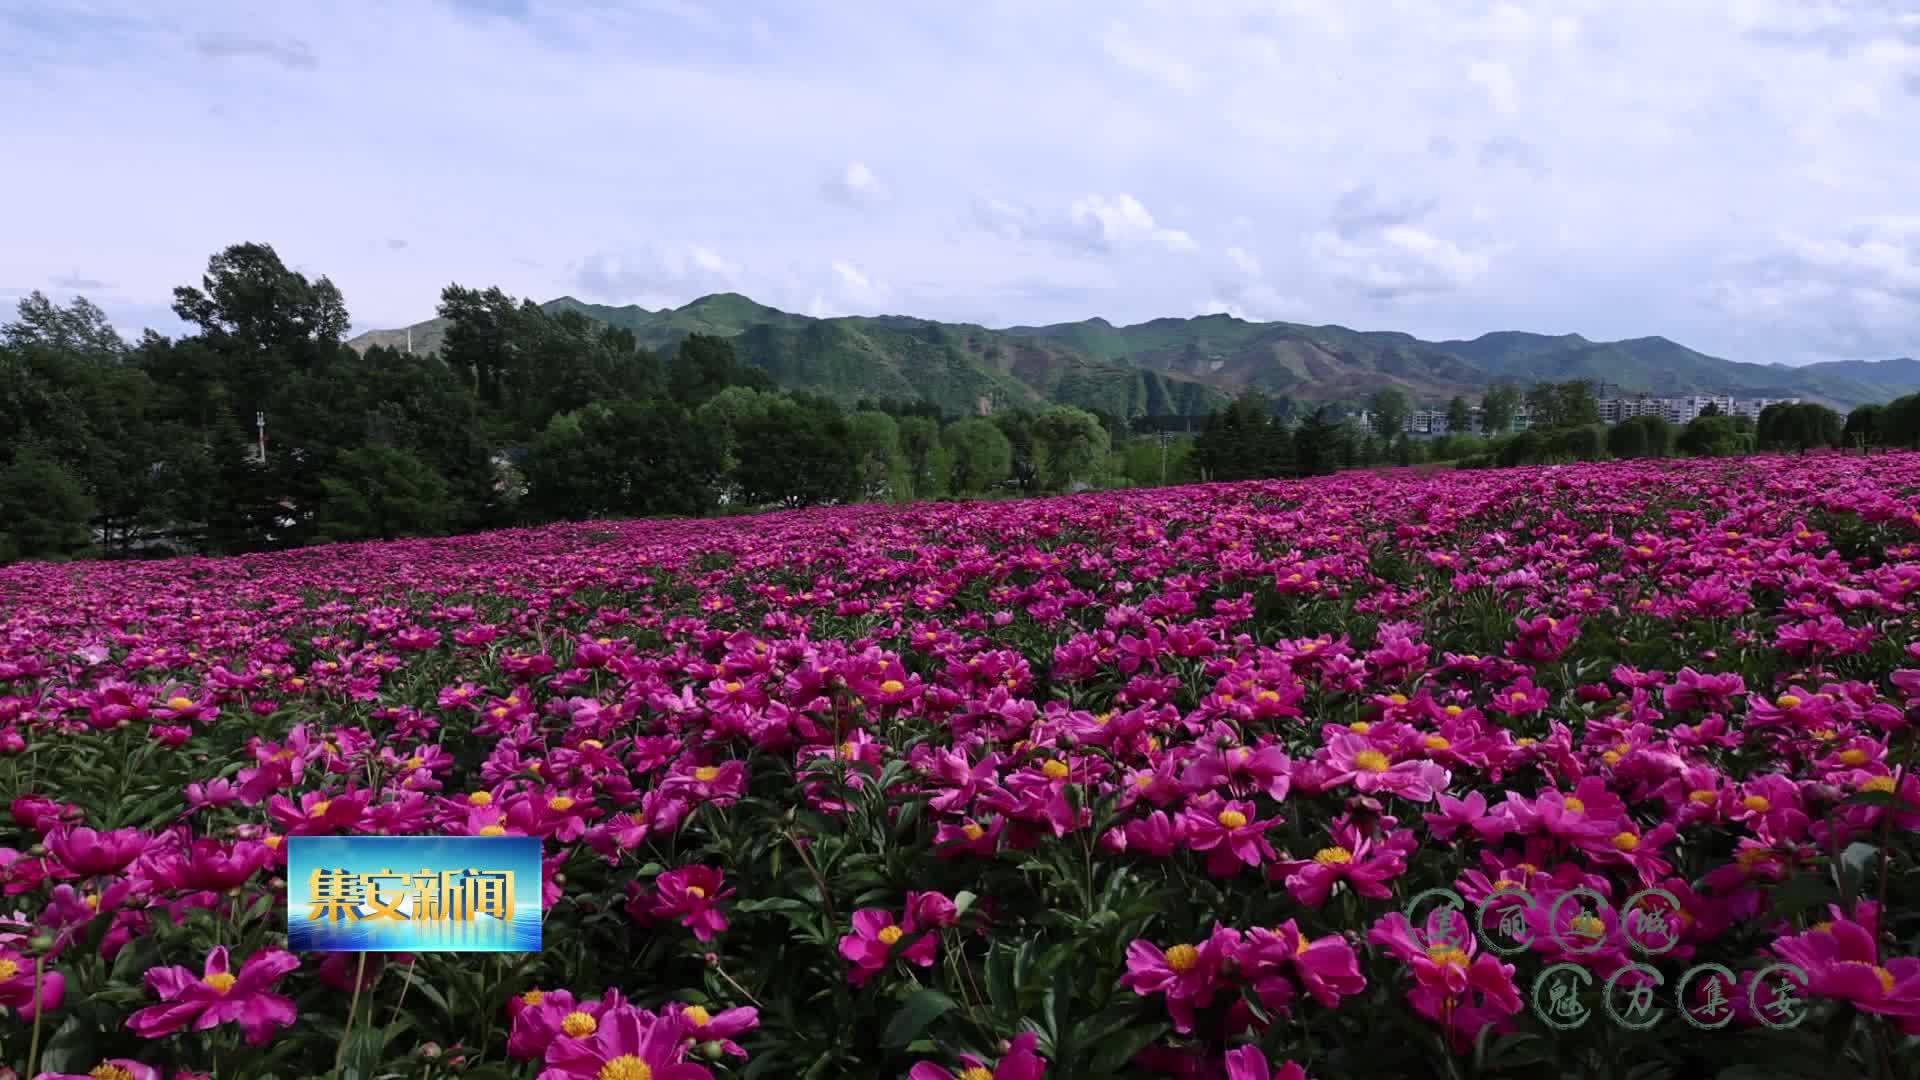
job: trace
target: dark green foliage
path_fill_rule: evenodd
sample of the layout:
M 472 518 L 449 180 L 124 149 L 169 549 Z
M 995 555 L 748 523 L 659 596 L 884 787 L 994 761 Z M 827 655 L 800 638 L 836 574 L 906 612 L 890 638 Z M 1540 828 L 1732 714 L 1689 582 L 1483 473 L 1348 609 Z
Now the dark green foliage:
M 859 487 L 850 426 L 834 404 L 822 399 L 776 398 L 763 413 L 748 417 L 737 430 L 739 444 L 733 478 L 748 505 L 774 504 L 789 507 L 827 504 L 851 499 Z
M 1834 410 L 1812 403 L 1770 405 L 1762 410 L 1757 423 L 1758 446 L 1764 450 L 1807 450 L 1840 445 L 1843 437 L 1843 420 Z
M 20 447 L 10 464 L 0 471 L 0 562 L 16 559 L 61 559 L 85 552 L 91 539 L 88 524 L 94 508 L 78 477 L 37 447 Z
M 454 516 L 454 501 L 445 478 L 408 451 L 373 444 L 343 453 L 321 483 L 325 495 L 318 511 L 318 534 L 323 540 L 338 541 L 433 535 L 444 531 Z
M 1643 416 L 1628 419 L 1612 427 L 1607 434 L 1607 450 L 1616 458 L 1667 457 L 1673 450 L 1674 435 L 1672 426 L 1663 417 Z
M 1685 427 L 1676 440 L 1676 449 L 1682 453 L 1694 456 L 1730 456 L 1739 454 L 1751 449 L 1753 445 L 1753 435 L 1741 431 L 1733 418 L 1723 416 L 1698 417 Z
M 1846 445 L 1868 450 L 1883 441 L 1887 406 L 1870 404 L 1857 407 L 1848 414 L 1843 431 L 1843 439 Z

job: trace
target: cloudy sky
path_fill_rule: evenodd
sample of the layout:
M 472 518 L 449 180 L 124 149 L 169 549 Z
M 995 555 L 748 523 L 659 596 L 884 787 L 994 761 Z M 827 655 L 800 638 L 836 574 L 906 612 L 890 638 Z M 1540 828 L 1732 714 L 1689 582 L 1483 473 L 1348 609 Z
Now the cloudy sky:
M 971 0 L 956 4 L 853 0 L 342 0 L 337 4 L 0 0 L 0 107 L 8 166 L 0 170 L 0 305 L 32 289 L 95 298 L 122 327 L 177 331 L 169 297 L 227 243 L 269 241 L 290 264 L 340 284 L 360 330 L 428 318 L 447 282 L 658 308 L 728 289 L 812 314 L 902 313 L 1004 326 L 1102 316 L 1119 323 L 1208 312 L 1454 337 L 1507 328 L 1614 338 L 1661 334 L 1719 355 L 1759 361 L 1920 356 L 1920 4 L 1912 0 L 1621 0 L 1488 4 L 1449 0 Z

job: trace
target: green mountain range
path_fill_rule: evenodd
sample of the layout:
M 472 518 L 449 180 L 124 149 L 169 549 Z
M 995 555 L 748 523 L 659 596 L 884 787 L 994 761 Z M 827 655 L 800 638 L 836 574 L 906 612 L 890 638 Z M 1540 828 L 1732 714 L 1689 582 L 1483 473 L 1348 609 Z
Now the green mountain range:
M 1826 362 L 1798 367 L 1732 361 L 1703 354 L 1658 336 L 1613 342 L 1511 331 L 1493 332 L 1469 341 L 1426 342 L 1403 333 L 1356 331 L 1344 327 L 1249 322 L 1226 315 L 1160 319 L 1118 327 L 1104 320 L 998 329 L 900 316 L 816 318 L 779 311 L 738 294 L 722 292 L 670 310 L 595 305 L 566 296 L 540 305 L 550 312 L 573 310 L 597 321 L 630 330 L 648 348 L 667 349 L 694 332 L 728 337 L 743 360 L 765 369 L 779 384 L 852 402 L 860 398 L 926 399 L 957 415 L 1060 401 L 1124 416 L 1204 414 L 1248 387 L 1305 401 L 1359 403 L 1381 388 L 1398 387 L 1418 403 L 1438 406 L 1456 394 L 1474 400 L 1496 381 L 1531 382 L 1588 379 L 1655 394 L 1730 393 L 1739 396 L 1796 397 L 1845 408 L 1920 391 L 1920 360 Z M 435 352 L 446 324 L 435 318 L 408 328 L 368 332 L 348 343 L 361 350 L 376 344 Z

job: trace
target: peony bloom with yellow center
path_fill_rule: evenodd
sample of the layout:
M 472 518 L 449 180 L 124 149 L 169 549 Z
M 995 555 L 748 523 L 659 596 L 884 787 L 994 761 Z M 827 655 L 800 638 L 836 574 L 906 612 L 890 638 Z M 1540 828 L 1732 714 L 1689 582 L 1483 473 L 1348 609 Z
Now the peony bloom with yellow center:
M 1409 699 L 1403 694 L 1399 693 L 1389 695 L 1389 702 L 1396 706 L 1403 706 L 1409 704 Z
M 1800 706 L 1804 702 L 1801 698 L 1793 694 L 1782 694 L 1776 698 L 1775 704 L 1778 708 L 1785 709 L 1791 709 Z
M 1067 763 L 1058 759 L 1051 759 L 1042 764 L 1042 772 L 1050 779 L 1058 780 L 1067 778 L 1071 771 Z
M 91 1080 L 135 1080 L 134 1075 L 131 1071 L 121 1066 L 109 1063 L 103 1063 L 94 1067 L 86 1076 Z
M 1893 793 L 1896 789 L 1895 781 L 1891 775 L 1879 775 L 1867 779 L 1859 785 L 1859 790 L 1864 793 Z
M 1175 973 L 1184 973 L 1193 969 L 1199 961 L 1199 949 L 1189 944 L 1177 944 L 1165 950 L 1166 964 Z
M 166 703 L 167 707 L 175 711 L 181 711 L 192 708 L 194 704 L 192 700 L 184 696 L 175 696 L 168 699 Z
M 1276 691 L 1270 690 L 1261 690 L 1255 696 L 1256 700 L 1263 703 L 1279 702 L 1280 696 Z
M 889 694 L 897 694 L 903 692 L 905 688 L 904 683 L 896 679 L 888 679 L 883 681 L 879 684 L 879 688 L 882 693 Z
M 417 770 L 425 766 L 425 760 L 423 756 L 415 755 L 404 761 L 404 767 L 409 770 Z
M 1577 814 L 1583 813 L 1586 808 L 1583 801 L 1576 797 L 1568 796 L 1563 801 L 1563 806 L 1568 812 Z
M 696 1027 L 703 1027 L 711 1022 L 711 1016 L 708 1010 L 698 1005 L 689 1005 L 682 1012 L 682 1016 Z
M 1359 770 L 1372 773 L 1379 773 L 1387 771 L 1389 767 L 1389 761 L 1385 754 L 1376 750 L 1369 749 L 1360 751 L 1354 755 L 1354 765 Z
M 1428 948 L 1427 955 L 1429 961 L 1443 968 L 1466 969 L 1469 961 L 1466 953 L 1460 948 L 1448 945 L 1439 945 Z
M 1690 792 L 1688 797 L 1691 802 L 1703 806 L 1710 805 L 1717 801 L 1717 792 L 1709 789 L 1697 789 Z
M 521 999 L 524 1005 L 531 1007 L 540 1005 L 543 1000 L 545 995 L 543 990 L 537 989 L 532 989 L 521 994 Z
M 561 1029 L 565 1034 L 576 1039 L 585 1038 L 595 1033 L 598 1028 L 597 1020 L 589 1014 L 582 1011 L 568 1012 L 562 1020 Z
M 702 899 L 706 897 L 705 891 L 702 887 L 695 885 L 688 885 L 685 889 L 686 894 L 696 899 Z
M 1522 737 L 1515 740 L 1516 746 L 1523 748 L 1532 747 L 1538 743 L 1538 739 L 1533 737 Z
M 1334 846 L 1318 850 L 1313 857 L 1313 861 L 1320 865 L 1344 865 L 1352 862 L 1352 852 L 1343 846 Z
M 0 958 L 0 982 L 4 982 L 15 978 L 20 972 L 20 965 L 12 959 Z
M 491 805 L 494 798 L 490 792 L 482 790 L 469 793 L 466 800 L 470 806 L 483 807 Z
M 1615 848 L 1623 852 L 1630 852 L 1636 850 L 1640 842 L 1640 838 L 1635 833 L 1623 831 L 1615 835 L 1612 839 L 1612 843 Z
M 890 925 L 881 929 L 876 936 L 879 941 L 889 946 L 896 944 L 904 935 L 903 929 L 897 925 Z
M 1756 794 L 1746 795 L 1742 800 L 1742 805 L 1749 811 L 1755 813 L 1765 813 L 1771 808 L 1770 800 L 1764 796 Z
M 1605 924 L 1598 916 L 1586 911 L 1572 919 L 1570 925 L 1573 931 L 1587 937 L 1599 937 L 1605 932 Z
M 571 810 L 576 804 L 576 800 L 568 796 L 554 796 L 548 801 L 547 805 L 550 810 L 557 813 L 565 813 Z
M 1450 741 L 1441 735 L 1427 735 L 1423 741 L 1426 748 L 1431 751 L 1442 751 L 1450 749 Z
M 1840 752 L 1839 759 L 1843 764 L 1853 767 L 1857 767 L 1864 764 L 1869 758 L 1868 752 L 1859 748 L 1850 748 Z
M 1510 694 L 1510 700 L 1516 704 L 1525 703 L 1528 699 L 1528 693 L 1516 690 Z
M 1216 821 L 1223 827 L 1229 829 L 1237 829 L 1245 827 L 1248 822 L 1246 815 L 1237 810 L 1230 809 L 1219 812 Z
M 1371 729 L 1371 724 L 1365 721 L 1356 721 L 1348 725 L 1349 730 L 1357 734 L 1366 735 Z
M 638 1056 L 626 1054 L 613 1058 L 600 1068 L 596 1076 L 596 1080 L 653 1080 L 653 1069 Z
M 986 830 L 977 823 L 969 821 L 963 825 L 961 830 L 964 836 L 970 841 L 977 841 L 985 835 Z
M 1449 704 L 1443 708 L 1443 712 L 1449 716 L 1459 716 L 1465 711 L 1461 706 L 1454 704 Z
M 581 748 L 585 749 L 598 750 L 604 749 L 604 744 L 601 740 L 588 738 L 584 740 L 580 743 Z
M 993 1080 L 993 1072 L 984 1066 L 970 1066 L 956 1073 L 957 1080 Z
M 479 829 L 477 834 L 481 836 L 501 836 L 506 835 L 506 831 L 505 827 L 496 823 L 486 825 Z
M 1606 765 L 1611 766 L 1617 765 L 1621 758 L 1621 754 L 1613 750 L 1608 750 L 1602 755 L 1602 759 Z
M 330 808 L 330 800 L 318 800 L 308 809 L 308 817 L 315 819 L 324 817 Z
M 720 769 L 712 766 L 703 766 L 695 769 L 693 775 L 698 782 L 705 783 L 710 783 L 717 779 L 720 774 Z
M 237 976 L 229 972 L 218 972 L 203 977 L 202 982 L 220 994 L 227 994 L 237 982 Z
M 1311 944 L 1310 939 L 1303 933 L 1299 935 L 1296 946 L 1296 955 L 1304 954 L 1309 948 Z

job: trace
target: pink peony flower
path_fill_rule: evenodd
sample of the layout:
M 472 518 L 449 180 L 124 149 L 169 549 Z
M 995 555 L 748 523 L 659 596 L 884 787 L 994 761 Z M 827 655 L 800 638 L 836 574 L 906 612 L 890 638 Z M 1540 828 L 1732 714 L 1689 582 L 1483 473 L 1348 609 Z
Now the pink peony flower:
M 188 968 L 175 966 L 152 968 L 146 974 L 147 986 L 168 1003 L 139 1010 L 128 1018 L 128 1028 L 146 1039 L 160 1038 L 191 1025 L 197 1030 L 206 1030 L 227 1022 L 239 1023 L 249 1044 L 259 1046 L 270 1041 L 276 1028 L 290 1026 L 298 1017 L 293 1001 L 270 991 L 279 979 L 300 966 L 299 958 L 283 949 L 265 949 L 248 958 L 237 975 L 229 971 L 228 950 L 223 945 L 210 951 L 201 976 L 195 977 Z

